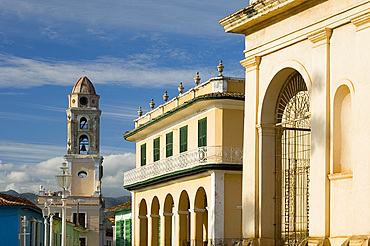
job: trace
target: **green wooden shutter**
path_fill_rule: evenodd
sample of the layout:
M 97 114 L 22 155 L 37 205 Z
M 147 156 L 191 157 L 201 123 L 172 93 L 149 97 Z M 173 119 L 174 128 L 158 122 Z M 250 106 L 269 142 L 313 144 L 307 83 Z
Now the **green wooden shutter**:
M 208 146 L 207 145 L 207 118 L 203 118 L 198 121 L 198 147 Z
M 122 234 L 123 228 L 122 229 L 123 225 L 123 221 L 116 221 L 116 246 L 121 246 L 123 245 L 122 241 L 123 243 L 123 232 Z
M 188 131 L 188 127 L 187 125 L 181 128 L 180 129 L 180 153 L 186 151 L 187 151 L 187 143 Z
M 147 165 L 146 164 L 146 144 L 142 144 L 141 147 L 141 166 Z
M 157 138 L 153 140 L 153 160 L 154 162 L 159 160 L 160 158 L 160 138 Z
M 132 220 L 130 219 L 126 219 L 125 222 L 125 246 L 127 245 L 127 246 L 131 245 L 132 231 Z
M 171 132 L 166 134 L 166 157 L 169 157 L 173 155 L 173 132 Z

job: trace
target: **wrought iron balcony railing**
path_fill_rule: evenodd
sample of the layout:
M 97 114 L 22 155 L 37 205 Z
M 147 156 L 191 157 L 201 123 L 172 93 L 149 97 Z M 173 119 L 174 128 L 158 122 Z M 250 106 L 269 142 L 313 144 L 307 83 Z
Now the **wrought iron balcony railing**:
M 206 146 L 180 153 L 180 154 L 157 161 L 153 163 L 134 169 L 124 173 L 124 186 L 133 184 L 164 175 L 192 168 L 198 166 L 213 164 L 242 164 L 243 160 L 242 161 L 243 155 L 242 148 L 219 146 Z

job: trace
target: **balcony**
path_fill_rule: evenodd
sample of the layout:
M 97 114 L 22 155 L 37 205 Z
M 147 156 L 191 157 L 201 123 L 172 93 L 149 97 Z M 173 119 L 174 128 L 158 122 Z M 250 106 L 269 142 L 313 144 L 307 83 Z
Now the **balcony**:
M 189 170 L 193 168 L 211 165 L 228 165 L 232 166 L 239 165 L 241 166 L 243 162 L 243 153 L 242 148 L 235 147 L 215 146 L 206 146 L 180 153 L 180 154 L 157 161 L 148 165 L 143 166 L 124 173 L 124 187 L 129 186 L 134 184 L 143 182 L 163 176 L 177 173 L 182 171 Z

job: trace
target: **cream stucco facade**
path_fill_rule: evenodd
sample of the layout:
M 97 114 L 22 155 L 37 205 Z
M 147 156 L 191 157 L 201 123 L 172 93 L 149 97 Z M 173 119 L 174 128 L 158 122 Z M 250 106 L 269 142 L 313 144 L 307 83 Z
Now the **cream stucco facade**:
M 235 243 L 241 236 L 242 147 L 243 135 L 244 101 L 244 79 L 225 77 L 221 75 L 211 79 L 168 101 L 135 120 L 135 128 L 124 134 L 124 139 L 136 142 L 136 152 L 137 160 L 135 169 L 125 173 L 124 186 L 132 192 L 133 245 L 203 245 L 215 243 Z
M 296 245 L 300 244 L 317 245 L 368 245 L 370 234 L 370 162 L 367 156 L 370 136 L 369 98 L 370 58 L 370 1 L 352 0 L 284 0 L 278 1 L 260 0 L 219 21 L 226 31 L 245 35 L 245 58 L 241 63 L 246 69 L 246 90 L 243 153 L 243 179 L 242 232 L 244 241 L 256 245 Z M 293 145 L 308 151 L 304 158 L 290 156 L 287 160 L 297 163 L 306 161 L 306 172 L 305 177 L 297 175 L 300 163 L 289 169 L 284 169 L 284 154 L 293 152 Z M 296 197 L 303 186 L 305 192 L 300 200 L 288 197 L 294 191 Z M 288 113 L 288 109 L 296 99 L 305 106 L 298 106 Z M 303 137 L 286 137 L 287 132 L 291 134 L 308 133 Z M 304 226 L 298 226 L 301 217 L 305 219 Z M 305 127 L 297 126 L 297 122 L 305 121 Z M 305 108 L 301 117 L 291 117 L 300 114 L 299 110 Z M 289 94 L 288 85 L 296 85 Z M 299 99 L 304 95 L 308 100 Z M 293 176 L 285 173 L 296 172 Z M 279 114 L 284 115 L 279 120 Z

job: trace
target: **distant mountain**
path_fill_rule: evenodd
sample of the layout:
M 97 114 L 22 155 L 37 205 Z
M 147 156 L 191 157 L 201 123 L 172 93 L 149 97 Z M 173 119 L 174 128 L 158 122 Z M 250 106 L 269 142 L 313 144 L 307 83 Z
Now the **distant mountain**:
M 119 197 L 103 197 L 103 198 L 105 202 L 105 209 L 106 209 L 125 203 L 129 201 L 131 201 L 131 196 L 123 196 Z M 13 190 L 7 190 L 9 191 L 4 191 L 0 192 L 1 193 L 11 195 L 16 197 L 20 197 L 28 199 L 31 202 L 35 204 L 37 204 L 38 195 L 37 195 L 33 193 L 19 193 Z
M 38 196 L 36 194 L 32 193 L 21 193 L 21 194 L 13 190 L 10 190 L 1 192 L 0 193 L 11 195 L 16 197 L 20 197 L 25 198 L 31 202 L 35 204 L 37 204 Z

